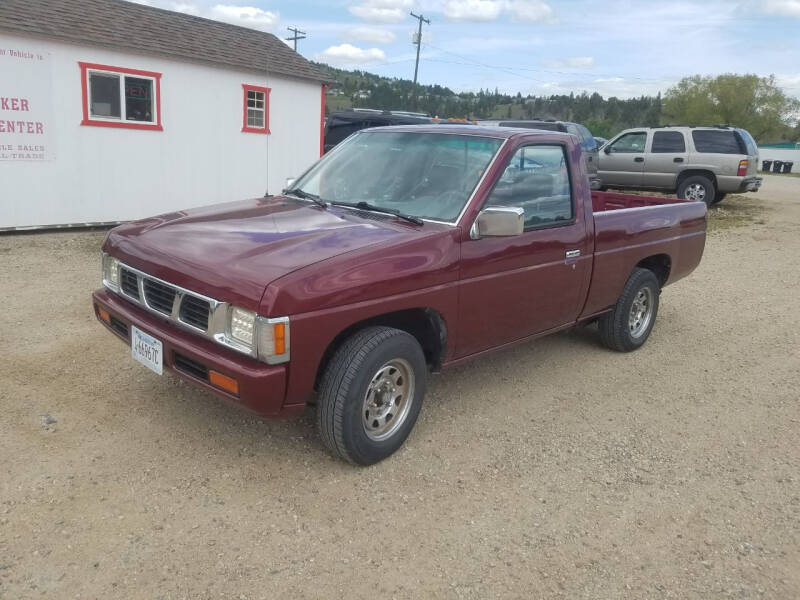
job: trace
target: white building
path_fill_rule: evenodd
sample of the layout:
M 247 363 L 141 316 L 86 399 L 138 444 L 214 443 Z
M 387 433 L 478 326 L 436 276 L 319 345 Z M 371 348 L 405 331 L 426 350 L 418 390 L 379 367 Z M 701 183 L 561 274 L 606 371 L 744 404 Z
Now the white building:
M 288 177 L 297 175 L 321 155 L 325 75 L 272 34 L 120 0 L 1 0 L 0 5 L 0 229 L 124 221 L 180 209 L 279 192 Z

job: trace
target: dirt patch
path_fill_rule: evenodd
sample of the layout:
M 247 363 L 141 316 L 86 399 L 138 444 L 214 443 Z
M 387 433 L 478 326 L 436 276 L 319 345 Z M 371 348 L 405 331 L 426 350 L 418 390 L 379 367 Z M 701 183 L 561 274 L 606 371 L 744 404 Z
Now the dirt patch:
M 433 378 L 420 418 L 406 445 L 386 462 L 361 470 L 332 459 L 317 440 L 312 418 L 277 422 L 259 420 L 176 378 L 156 376 L 131 360 L 129 349 L 93 319 L 89 295 L 99 284 L 99 249 L 103 232 L 0 236 L 0 357 L 0 599 L 78 598 L 352 598 L 787 599 L 800 597 L 800 353 L 800 313 L 796 310 L 800 276 L 800 180 L 770 176 L 759 194 L 727 199 L 709 217 L 738 223 L 710 234 L 701 266 L 688 278 L 664 290 L 656 327 L 645 347 L 629 355 L 603 350 L 592 327 L 557 335 L 476 360 Z
M 728 195 L 719 203 L 711 207 L 708 214 L 708 231 L 712 233 L 721 230 L 746 226 L 753 223 L 765 225 L 765 213 L 768 209 L 764 202 L 754 195 Z

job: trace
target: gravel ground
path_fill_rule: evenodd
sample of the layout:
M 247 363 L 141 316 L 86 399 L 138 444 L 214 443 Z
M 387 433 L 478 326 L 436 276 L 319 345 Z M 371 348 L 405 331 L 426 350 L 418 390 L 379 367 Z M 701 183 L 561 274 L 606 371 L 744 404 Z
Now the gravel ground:
M 459 367 L 434 379 L 419 421 L 403 450 L 374 468 L 354 468 L 331 458 L 317 440 L 312 418 L 280 422 L 259 420 L 173 377 L 158 377 L 131 360 L 128 349 L 93 320 L 88 293 L 99 284 L 98 250 L 102 232 L 0 236 L 0 357 L 0 599 L 37 598 L 545 598 L 800 598 L 800 348 L 797 294 L 800 289 L 800 179 L 767 176 L 762 192 L 747 199 L 727 198 L 715 221 L 747 204 L 746 218 L 712 230 L 701 267 L 689 278 L 665 290 L 655 330 L 644 348 L 627 356 L 603 350 L 592 327 L 556 335 Z

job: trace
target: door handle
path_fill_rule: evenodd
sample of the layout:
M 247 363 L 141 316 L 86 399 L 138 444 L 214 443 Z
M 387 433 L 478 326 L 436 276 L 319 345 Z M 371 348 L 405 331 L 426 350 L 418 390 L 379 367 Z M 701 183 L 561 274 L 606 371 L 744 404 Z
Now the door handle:
M 635 157 L 634 160 L 634 162 L 644 162 L 644 158 L 642 157 Z
M 681 163 L 684 162 L 684 159 L 680 157 L 677 157 L 673 159 L 673 162 L 677 163 Z
M 570 250 L 566 251 L 565 256 L 567 259 L 572 258 L 576 258 L 580 256 L 581 252 L 579 249 L 573 249 L 575 250 Z

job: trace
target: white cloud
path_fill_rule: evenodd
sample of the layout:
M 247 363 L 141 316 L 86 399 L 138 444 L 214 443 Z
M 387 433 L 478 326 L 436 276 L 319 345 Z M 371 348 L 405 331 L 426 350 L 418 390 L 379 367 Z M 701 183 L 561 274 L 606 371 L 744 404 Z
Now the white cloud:
M 595 61 L 594 57 L 571 57 L 560 60 L 550 60 L 542 61 L 543 66 L 553 69 L 564 68 L 580 69 L 593 67 L 595 65 Z
M 336 46 L 331 46 L 321 53 L 315 54 L 314 60 L 325 63 L 342 65 L 347 64 L 367 64 L 385 60 L 386 56 L 383 51 L 377 48 L 363 49 L 347 43 Z
M 209 17 L 218 20 L 233 24 L 264 31 L 268 31 L 274 28 L 280 18 L 278 12 L 266 11 L 256 7 L 219 4 L 211 7 Z
M 497 19 L 503 7 L 503 2 L 496 0 L 448 0 L 443 7 L 443 13 L 446 19 L 452 21 L 473 21 L 482 22 L 491 21 Z
M 762 7 L 764 11 L 770 14 L 775 14 L 794 17 L 800 17 L 800 0 L 762 0 Z
M 514 21 L 525 22 L 555 22 L 554 10 L 543 0 L 446 0 L 442 8 L 445 18 L 450 21 L 460 21 L 483 22 L 494 21 L 504 14 Z
M 395 33 L 387 29 L 376 27 L 359 26 L 351 28 L 345 32 L 345 39 L 352 41 L 358 41 L 376 44 L 388 44 L 395 41 L 396 37 Z
M 547 3 L 542 0 L 511 0 L 507 5 L 507 9 L 513 20 L 532 23 L 535 22 L 551 22 L 555 21 L 554 11 Z
M 408 15 L 408 11 L 413 5 L 413 0 L 366 0 L 349 8 L 350 13 L 361 19 L 369 22 L 384 23 L 399 23 L 405 20 Z
M 179 2 L 175 2 L 171 4 L 170 8 L 175 11 L 197 16 L 201 13 L 199 9 L 196 5 L 185 3 Z

